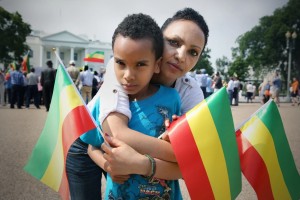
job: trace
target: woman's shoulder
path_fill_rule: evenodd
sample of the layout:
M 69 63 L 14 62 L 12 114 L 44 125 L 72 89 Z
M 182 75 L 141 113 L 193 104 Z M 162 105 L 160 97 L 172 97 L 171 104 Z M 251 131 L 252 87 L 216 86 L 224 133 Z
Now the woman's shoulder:
M 199 86 L 197 84 L 197 82 L 194 77 L 189 76 L 191 75 L 186 74 L 185 75 L 181 77 L 176 80 L 176 84 L 175 87 L 178 86 L 186 86 L 195 87 Z

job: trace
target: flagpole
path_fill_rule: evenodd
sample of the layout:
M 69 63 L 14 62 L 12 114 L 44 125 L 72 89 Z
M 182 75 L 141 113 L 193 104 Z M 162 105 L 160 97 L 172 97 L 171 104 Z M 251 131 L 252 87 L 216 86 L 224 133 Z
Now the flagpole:
M 84 105 L 90 116 L 95 126 L 102 136 L 105 142 L 108 146 L 109 147 L 110 147 L 109 143 L 106 141 L 102 130 L 101 129 L 97 124 L 94 118 L 91 114 L 86 104 L 78 90 L 77 88 L 76 90 L 76 91 L 78 95 L 81 99 L 84 104 Z M 70 80 L 72 80 L 69 74 L 66 70 L 64 65 L 61 59 L 57 53 L 56 50 L 56 48 L 53 48 L 52 50 L 55 54 L 60 64 Z M 75 85 L 73 81 L 71 81 L 73 85 L 73 87 L 78 88 Z
M 235 131 L 239 130 L 245 123 L 255 115 L 261 110 L 268 106 L 268 105 L 274 100 L 270 98 L 268 101 L 269 102 L 267 102 L 257 110 L 255 111 L 257 112 L 255 112 L 249 117 L 245 120 L 244 121 L 244 122 L 239 125 L 238 128 L 235 129 Z

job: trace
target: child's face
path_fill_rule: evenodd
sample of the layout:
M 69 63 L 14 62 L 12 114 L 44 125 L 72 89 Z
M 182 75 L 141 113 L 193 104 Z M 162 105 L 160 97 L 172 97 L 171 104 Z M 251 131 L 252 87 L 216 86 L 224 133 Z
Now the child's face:
M 205 37 L 203 32 L 194 22 L 186 20 L 180 20 L 172 22 L 163 32 L 165 42 L 164 49 L 163 58 L 161 68 L 161 74 L 173 80 L 175 80 L 191 70 L 196 64 L 203 50 L 205 41 Z
M 145 97 L 148 96 L 148 86 L 151 79 L 154 73 L 159 73 L 160 69 L 159 67 L 160 61 L 155 59 L 155 54 L 153 50 L 152 42 L 148 39 L 143 39 L 135 40 L 118 35 L 116 39 L 113 49 L 114 53 L 114 64 L 115 72 L 117 79 L 120 83 L 124 89 L 127 94 L 131 95 L 131 98 Z

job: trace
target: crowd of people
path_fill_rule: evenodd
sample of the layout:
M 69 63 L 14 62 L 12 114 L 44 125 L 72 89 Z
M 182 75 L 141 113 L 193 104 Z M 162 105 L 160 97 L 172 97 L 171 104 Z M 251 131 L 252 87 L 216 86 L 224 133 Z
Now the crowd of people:
M 274 100 L 278 107 L 280 104 L 280 93 L 282 89 L 282 81 L 279 72 L 277 71 L 269 73 L 264 80 L 264 81 L 259 84 L 256 82 L 251 81 L 247 81 L 242 83 L 237 76 L 229 77 L 228 81 L 221 78 L 219 71 L 212 75 L 207 74 L 205 69 L 202 69 L 189 72 L 188 75 L 194 78 L 199 86 L 203 92 L 205 98 L 209 97 L 213 93 L 220 89 L 222 86 L 226 87 L 229 99 L 230 105 L 233 106 L 239 106 L 239 97 L 243 95 L 247 103 L 252 103 L 257 97 L 261 103 L 261 104 L 265 104 L 270 98 Z M 289 88 L 292 106 L 300 105 L 300 98 L 299 83 L 297 78 L 294 76 Z
M 44 105 L 47 111 L 49 111 L 52 96 L 54 88 L 55 79 L 56 75 L 56 69 L 53 68 L 53 64 L 51 60 L 46 61 L 47 68 L 42 71 L 40 75 L 36 73 L 36 69 L 34 67 L 30 68 L 30 72 L 22 71 L 21 67 L 22 59 L 21 57 L 18 62 L 9 66 L 7 70 L 0 70 L 0 105 L 4 106 L 9 105 L 12 110 L 16 107 L 19 109 L 25 108 L 29 108 L 32 103 L 36 109 L 40 109 L 40 105 Z M 101 86 L 103 82 L 103 72 L 99 76 L 98 72 L 92 72 L 88 67 L 88 65 L 84 66 L 84 72 L 75 66 L 75 61 L 72 60 L 67 68 L 68 73 L 76 85 L 84 100 L 88 103 L 93 97 L 97 92 Z

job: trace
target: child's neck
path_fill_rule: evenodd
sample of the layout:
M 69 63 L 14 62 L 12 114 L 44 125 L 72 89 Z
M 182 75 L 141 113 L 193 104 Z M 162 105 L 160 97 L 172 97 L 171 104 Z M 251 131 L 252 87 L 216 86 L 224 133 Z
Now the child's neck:
M 129 96 L 129 100 L 132 101 L 137 101 L 142 100 L 148 98 L 148 97 L 153 95 L 158 89 L 158 87 L 152 84 L 150 84 L 141 91 L 135 94 L 129 95 L 127 96 Z

